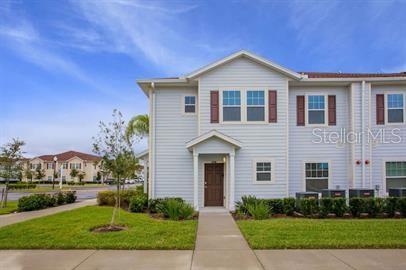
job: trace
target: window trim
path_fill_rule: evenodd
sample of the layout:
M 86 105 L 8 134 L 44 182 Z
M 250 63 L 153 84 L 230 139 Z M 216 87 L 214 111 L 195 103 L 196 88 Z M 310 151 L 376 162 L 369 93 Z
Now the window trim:
M 268 96 L 268 88 L 270 89 L 273 87 L 230 87 L 222 88 L 218 88 L 219 94 L 219 124 L 232 125 L 238 124 L 251 125 L 257 125 L 276 124 L 274 123 L 269 123 L 268 120 L 269 111 Z M 247 121 L 247 90 L 260 91 L 264 91 L 265 106 L 265 110 L 264 121 Z M 241 103 L 240 107 L 241 117 L 241 121 L 223 121 L 223 91 L 240 91 L 240 95 Z
M 182 103 L 181 109 L 182 115 L 190 116 L 198 114 L 197 113 L 198 107 L 197 102 L 198 104 L 198 99 L 196 94 L 185 94 L 181 95 L 181 105 Z M 185 97 L 194 97 L 195 99 L 195 105 L 194 103 L 195 108 L 195 112 L 185 112 L 185 105 L 186 107 L 185 101 Z
M 268 95 L 265 90 L 261 89 L 257 89 L 253 88 L 251 89 L 247 88 L 245 91 L 245 96 L 246 100 L 245 107 L 244 112 L 245 110 L 245 118 L 247 123 L 265 123 L 267 119 L 267 108 L 268 104 L 267 103 Z M 248 118 L 248 108 L 250 108 L 251 107 L 263 107 L 264 109 L 264 120 L 260 121 L 249 121 Z M 248 105 L 248 92 L 250 91 L 263 92 L 264 94 L 264 105 Z
M 405 157 L 390 157 L 388 158 L 383 158 L 382 161 L 382 171 L 383 181 L 382 185 L 380 189 L 380 192 L 384 192 L 383 194 L 389 195 L 388 194 L 387 190 L 386 192 L 387 187 L 386 180 L 388 177 L 386 173 L 386 163 L 389 162 L 406 162 L 406 161 Z M 390 177 L 389 175 L 389 178 L 400 178 L 398 177 Z M 378 193 L 377 195 L 379 195 Z
M 313 93 L 306 93 L 305 96 L 305 126 L 314 127 L 327 127 L 328 125 L 328 105 L 329 107 L 328 100 L 328 94 L 321 93 L 317 92 Z M 310 124 L 309 121 L 309 111 L 308 104 L 309 96 L 324 96 L 324 120 L 324 124 Z
M 275 162 L 273 158 L 265 157 L 257 157 L 259 158 L 254 158 L 252 162 L 252 180 L 253 184 L 261 185 L 265 185 L 274 184 L 275 182 Z M 257 174 L 256 167 L 258 162 L 267 162 L 271 163 L 271 181 L 257 181 L 256 172 Z
M 302 164 L 302 172 L 303 176 L 302 189 L 303 192 L 306 192 L 306 179 L 307 181 L 306 172 L 306 163 L 327 163 L 328 165 L 328 175 L 327 179 L 328 183 L 328 189 L 329 189 L 333 188 L 331 186 L 333 181 L 332 174 L 332 168 L 331 164 L 332 164 L 331 160 L 319 159 L 315 159 L 317 160 L 304 160 Z
M 391 126 L 404 125 L 406 122 L 406 95 L 405 91 L 402 91 L 398 90 L 400 91 L 385 91 L 384 93 L 384 97 L 385 121 L 385 125 Z M 389 108 L 388 103 L 388 95 L 392 95 L 393 94 L 402 94 L 403 96 L 403 122 L 399 122 L 391 123 L 388 121 L 388 112 Z

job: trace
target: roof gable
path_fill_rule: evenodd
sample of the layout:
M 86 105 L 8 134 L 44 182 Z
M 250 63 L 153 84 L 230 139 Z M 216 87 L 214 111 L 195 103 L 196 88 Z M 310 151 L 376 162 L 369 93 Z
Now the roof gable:
M 190 150 L 192 150 L 194 146 L 195 146 L 214 137 L 219 139 L 222 141 L 232 145 L 238 149 L 242 147 L 242 143 L 239 141 L 231 137 L 219 132 L 216 130 L 212 130 L 208 132 L 201 135 L 186 143 L 186 147 Z
M 294 79 L 299 80 L 304 76 L 294 71 L 292 71 L 273 62 L 259 56 L 253 54 L 249 52 L 243 50 L 222 59 L 213 63 L 203 67 L 185 76 L 186 79 L 193 79 L 201 76 L 206 73 L 234 60 L 243 57 L 249 59 L 255 62 L 271 69 L 285 75 L 286 76 Z

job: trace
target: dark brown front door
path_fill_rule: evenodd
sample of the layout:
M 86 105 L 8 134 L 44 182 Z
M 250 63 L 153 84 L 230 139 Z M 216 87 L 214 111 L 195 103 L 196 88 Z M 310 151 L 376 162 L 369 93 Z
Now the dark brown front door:
M 212 164 L 205 164 L 205 206 L 223 206 L 224 186 L 224 163 L 214 163 Z

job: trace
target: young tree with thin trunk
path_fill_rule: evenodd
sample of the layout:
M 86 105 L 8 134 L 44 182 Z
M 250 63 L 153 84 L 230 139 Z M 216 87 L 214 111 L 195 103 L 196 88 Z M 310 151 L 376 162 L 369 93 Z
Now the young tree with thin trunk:
M 35 177 L 37 180 L 41 180 L 46 176 L 45 171 L 43 168 L 42 171 L 40 167 L 37 167 L 35 171 Z
M 84 171 L 80 171 L 78 174 L 78 177 L 80 184 L 82 181 L 85 177 L 86 173 Z
M 79 171 L 77 169 L 73 168 L 70 173 L 71 178 L 74 180 L 75 180 L 75 178 L 79 175 Z
M 33 172 L 30 168 L 26 168 L 24 171 L 24 175 L 27 179 L 28 180 L 30 181 L 28 182 L 32 182 L 34 177 L 34 173 Z
M 119 111 L 115 110 L 113 112 L 113 121 L 108 123 L 100 122 L 99 127 L 100 130 L 98 135 L 94 137 L 93 152 L 102 157 L 101 167 L 102 171 L 108 172 L 116 181 L 117 187 L 115 204 L 110 225 L 110 229 L 115 225 L 116 213 L 120 207 L 121 199 L 121 195 L 120 188 L 126 178 L 133 173 L 133 170 L 137 162 L 132 149 L 132 139 L 127 137 L 126 134 L 127 127 L 125 122 L 122 117 L 122 115 Z
M 12 139 L 12 142 L 6 144 L 0 148 L 0 177 L 4 178 L 6 183 L 5 191 L 2 199 L 1 207 L 3 208 L 7 207 L 7 201 L 9 181 L 13 179 L 18 179 L 21 175 L 23 170 L 22 161 L 23 161 L 22 148 L 25 144 L 24 142 L 18 139 Z

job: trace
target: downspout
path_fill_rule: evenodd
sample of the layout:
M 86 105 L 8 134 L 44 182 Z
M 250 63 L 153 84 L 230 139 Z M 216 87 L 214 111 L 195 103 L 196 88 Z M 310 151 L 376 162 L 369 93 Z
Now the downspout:
M 365 119 L 364 120 L 365 111 L 364 113 L 365 108 L 364 104 L 365 100 L 365 81 L 362 81 L 361 92 L 361 167 L 362 171 L 361 182 L 361 187 L 364 188 L 365 188 L 365 133 L 364 135 L 365 129 L 364 125 Z

